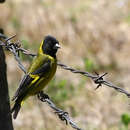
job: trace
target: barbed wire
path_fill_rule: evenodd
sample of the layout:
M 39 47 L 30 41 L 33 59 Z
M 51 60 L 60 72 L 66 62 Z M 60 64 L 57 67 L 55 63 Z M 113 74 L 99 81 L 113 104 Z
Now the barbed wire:
M 16 43 L 9 41 L 17 35 L 15 35 L 9 38 L 3 34 L 0 33 L 0 38 L 3 38 L 4 41 L 1 41 L 0 39 L 0 46 L 3 46 L 4 47 L 11 52 L 12 52 L 15 58 L 18 63 L 19 68 L 26 74 L 27 72 L 25 68 L 22 64 L 19 57 L 19 52 L 21 52 L 27 55 L 34 56 L 36 56 L 36 54 L 33 54 L 23 48 L 21 48 L 21 46 L 19 42 L 16 42 Z M 67 126 L 68 122 L 71 126 L 73 128 L 77 130 L 83 130 L 77 126 L 76 123 L 75 124 L 69 116 L 68 112 L 66 112 L 56 107 L 54 103 L 51 100 L 48 95 L 42 92 L 41 91 L 38 95 L 38 99 L 43 102 L 46 102 L 54 111 L 58 116 L 61 121 L 65 121 Z
M 95 84 L 97 84 L 96 90 L 97 89 L 103 85 L 103 84 L 107 86 L 108 87 L 112 88 L 121 93 L 124 93 L 129 99 L 130 97 L 130 93 L 123 89 L 115 85 L 110 82 L 103 79 L 104 76 L 108 74 L 106 73 L 105 73 L 101 75 L 100 76 L 97 72 L 96 75 L 93 75 L 87 72 L 74 69 L 74 68 L 68 66 L 61 63 L 58 63 L 59 66 L 66 70 L 68 70 L 72 72 L 73 73 L 77 73 L 83 75 L 92 79 Z
M 100 75 L 97 73 L 94 74 L 96 75 L 91 74 L 88 72 L 83 71 L 75 69 L 59 62 L 56 64 L 61 67 L 61 68 L 72 72 L 72 73 L 79 74 L 83 75 L 91 79 L 92 79 L 92 81 L 96 84 L 97 84 L 96 90 L 97 89 L 103 85 L 107 85 L 106 86 L 114 89 L 119 92 L 125 94 L 129 99 L 130 97 L 130 93 L 123 89 L 115 85 L 108 81 L 104 80 L 104 76 L 108 75 L 106 74 L 108 73 L 105 73 L 101 75 Z M 27 50 L 23 48 L 21 48 L 21 45 L 19 41 L 15 43 L 11 42 L 10 40 L 16 36 L 16 35 L 13 36 L 9 38 L 6 36 L 0 33 L 0 37 L 4 39 L 6 41 L 0 41 L 0 45 L 5 47 L 8 50 L 12 52 L 15 58 L 18 63 L 18 65 L 22 71 L 26 74 L 26 70 L 22 64 L 19 57 L 19 53 L 21 52 L 26 55 L 35 56 L 37 55 L 32 53 L 31 53 Z M 68 124 L 68 121 L 70 125 L 74 128 L 78 130 L 81 130 L 70 118 L 67 112 L 65 112 L 62 110 L 56 107 L 52 101 L 51 102 L 50 98 L 47 98 L 43 96 L 39 95 L 39 99 L 43 102 L 45 102 L 52 108 L 62 121 L 66 121 L 66 124 Z
M 49 96 L 42 91 L 41 92 L 40 91 L 38 95 L 37 95 L 39 100 L 43 102 L 46 102 L 55 112 L 55 114 L 57 114 L 59 118 L 63 121 L 65 121 L 66 125 L 68 125 L 68 122 L 72 127 L 73 128 L 79 130 L 83 130 L 77 126 L 72 120 L 69 116 L 69 113 L 62 110 L 56 107 L 55 105 L 51 100 Z

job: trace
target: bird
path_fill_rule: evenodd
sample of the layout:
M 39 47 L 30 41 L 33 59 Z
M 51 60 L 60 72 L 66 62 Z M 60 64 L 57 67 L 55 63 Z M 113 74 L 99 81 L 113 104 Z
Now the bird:
M 26 99 L 31 96 L 37 95 L 38 93 L 44 89 L 51 80 L 55 74 L 56 73 L 57 65 L 57 59 L 56 54 L 58 50 L 60 47 L 59 41 L 54 37 L 50 35 L 47 35 L 41 43 L 37 54 L 32 63 L 28 69 L 26 74 L 25 74 L 20 82 L 19 86 L 14 95 L 12 99 L 13 102 L 14 100 L 14 104 L 11 110 L 12 115 L 13 113 L 13 118 L 16 119 L 21 107 L 21 106 Z

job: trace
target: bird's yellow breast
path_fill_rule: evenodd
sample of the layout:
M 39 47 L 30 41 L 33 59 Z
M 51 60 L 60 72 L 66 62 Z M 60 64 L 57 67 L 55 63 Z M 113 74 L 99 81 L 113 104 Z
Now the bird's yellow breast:
M 31 86 L 31 89 L 28 94 L 30 95 L 34 95 L 40 91 L 44 89 L 43 88 L 47 87 L 46 86 L 53 77 L 56 71 L 57 67 L 57 63 L 55 62 L 53 62 L 51 66 L 51 68 L 48 76 L 46 77 L 41 78 L 38 76 L 33 80 L 37 80 L 38 82 L 34 85 L 36 86 Z M 32 82 L 33 84 L 33 81 Z

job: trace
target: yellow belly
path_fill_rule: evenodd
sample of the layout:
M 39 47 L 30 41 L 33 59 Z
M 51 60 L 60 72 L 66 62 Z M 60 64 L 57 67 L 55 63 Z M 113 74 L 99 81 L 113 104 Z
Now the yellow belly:
M 41 77 L 41 80 L 38 81 L 35 85 L 36 86 L 31 86 L 30 89 L 29 93 L 27 94 L 31 96 L 34 95 L 40 91 L 42 91 L 44 87 L 45 89 L 46 86 L 53 77 L 56 71 L 57 67 L 57 63 L 54 63 L 52 66 L 51 70 L 53 71 L 51 71 L 49 76 L 42 79 Z

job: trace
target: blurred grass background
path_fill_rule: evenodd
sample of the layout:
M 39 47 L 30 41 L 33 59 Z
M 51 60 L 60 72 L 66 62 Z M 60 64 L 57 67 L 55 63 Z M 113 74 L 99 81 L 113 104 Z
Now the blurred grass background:
M 101 73 L 105 72 L 109 72 L 107 79 L 130 92 L 129 84 L 130 84 L 130 0 L 61 0 L 8 0 L 5 4 L 0 5 L 0 27 L 4 28 L 7 35 L 10 36 L 17 34 L 16 40 L 20 40 L 24 48 L 31 50 L 33 52 L 37 52 L 38 47 L 44 36 L 49 34 L 55 36 L 60 42 L 62 48 L 58 53 L 58 59 L 63 63 L 79 69 L 85 70 L 94 73 L 94 71 Z M 129 121 L 130 123 L 130 106 L 128 105 L 130 101 L 127 97 L 115 91 L 115 90 L 104 87 L 101 88 L 96 91 L 93 89 L 97 86 L 87 78 L 58 68 L 57 72 L 55 77 L 45 90 L 50 96 L 56 104 L 59 107 L 69 112 L 73 119 L 79 126 L 85 130 L 129 130 L 130 128 Z M 65 126 L 65 124 L 59 120 L 46 104 L 39 102 L 35 96 L 27 100 L 23 106 L 18 116 L 17 120 L 13 121 L 15 130 L 62 130 L 72 130 L 71 126 Z M 20 80 L 23 75 L 11 53 L 7 52 L 6 55 L 6 59 L 8 67 L 8 77 L 10 96 L 11 98 L 15 92 Z M 24 55 L 20 55 L 24 65 L 28 67 L 32 59 Z

